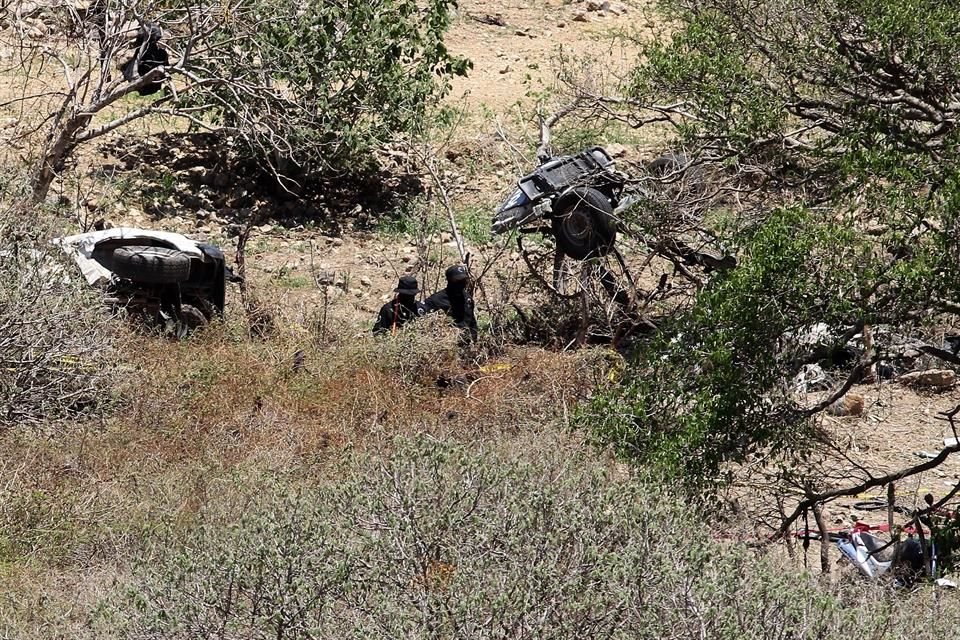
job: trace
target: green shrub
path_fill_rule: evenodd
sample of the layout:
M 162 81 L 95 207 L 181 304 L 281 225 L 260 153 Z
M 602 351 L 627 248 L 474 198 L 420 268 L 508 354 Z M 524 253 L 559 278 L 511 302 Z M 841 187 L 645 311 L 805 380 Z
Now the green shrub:
M 419 131 L 430 108 L 446 93 L 450 76 L 465 74 L 471 63 L 448 52 L 443 41 L 456 0 L 431 0 L 423 4 L 412 0 L 380 0 L 348 3 L 242 0 L 229 8 L 230 19 L 218 21 L 218 28 L 205 37 L 204 48 L 196 51 L 186 66 L 191 73 L 230 80 L 201 84 L 186 98 L 229 129 L 236 129 L 255 156 L 267 155 L 275 170 L 293 176 L 300 170 L 357 168 L 356 164 L 370 162 L 369 150 L 394 138 Z M 173 7 L 168 17 L 172 22 L 194 9 Z M 206 56 L 205 51 L 219 52 L 227 42 L 234 56 Z M 264 87 L 282 87 L 283 91 L 269 91 Z

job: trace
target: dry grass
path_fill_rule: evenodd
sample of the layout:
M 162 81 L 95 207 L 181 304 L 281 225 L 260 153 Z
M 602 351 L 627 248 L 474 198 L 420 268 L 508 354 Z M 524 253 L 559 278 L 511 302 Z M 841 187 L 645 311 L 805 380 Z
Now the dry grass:
M 9 431 L 0 443 L 0 591 L 0 638 L 6 625 L 56 638 L 53 628 L 61 626 L 65 638 L 82 632 L 88 616 L 112 580 L 122 574 L 145 540 L 163 523 L 190 523 L 212 498 L 220 499 L 236 478 L 281 478 L 292 487 L 335 472 L 336 462 L 346 451 L 390 449 L 395 435 L 425 433 L 466 442 L 523 437 L 562 425 L 567 412 L 587 393 L 605 360 L 590 352 L 559 354 L 520 348 L 508 348 L 498 360 L 478 364 L 461 355 L 456 333 L 440 319 L 423 322 L 392 337 L 340 335 L 323 344 L 306 332 L 288 327 L 267 341 L 250 341 L 240 320 L 232 318 L 180 343 L 127 330 L 120 339 L 120 384 L 114 389 L 115 414 L 93 422 L 47 424 L 43 428 Z M 294 371 L 294 353 L 302 351 L 303 368 Z M 450 382 L 445 388 L 436 385 L 440 376 Z

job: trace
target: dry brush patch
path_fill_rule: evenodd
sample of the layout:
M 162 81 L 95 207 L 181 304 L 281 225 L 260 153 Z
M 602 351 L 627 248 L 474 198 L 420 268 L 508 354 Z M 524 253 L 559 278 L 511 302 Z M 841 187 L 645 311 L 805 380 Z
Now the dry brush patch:
M 362 450 L 387 448 L 394 435 L 427 432 L 445 438 L 505 437 L 553 428 L 590 389 L 602 360 L 587 352 L 568 355 L 516 350 L 485 366 L 460 361 L 456 334 L 439 323 L 425 323 L 388 339 L 365 337 L 330 348 L 288 334 L 263 342 L 243 338 L 241 328 L 227 322 L 179 343 L 131 332 L 121 341 L 116 412 L 111 418 L 70 424 L 48 438 L 32 430 L 4 440 L 5 462 L 0 468 L 0 488 L 3 492 L 4 558 L 15 562 L 26 557 L 68 566 L 95 564 L 125 554 L 143 532 L 162 518 L 189 519 L 200 509 L 218 480 L 236 473 L 281 473 L 303 478 L 319 471 L 345 447 Z
M 249 490 L 268 479 L 289 490 L 342 472 L 335 463 L 345 451 L 390 451 L 396 435 L 427 433 L 440 440 L 480 441 L 534 439 L 554 431 L 575 402 L 589 392 L 607 361 L 590 351 L 562 354 L 523 349 L 508 350 L 497 360 L 480 364 L 462 357 L 457 334 L 436 317 L 387 338 L 341 336 L 329 344 L 287 327 L 268 341 L 250 341 L 239 319 L 230 317 L 185 341 L 175 342 L 133 331 L 123 331 L 117 350 L 118 398 L 113 416 L 61 425 L 57 431 L 23 430 L 4 439 L 0 479 L 0 590 L 6 594 L 0 625 L 37 637 L 79 637 L 87 632 L 90 613 L 111 583 L 124 577 L 131 561 L 160 526 L 190 527 L 212 502 L 249 500 Z M 436 385 L 444 375 L 450 384 Z

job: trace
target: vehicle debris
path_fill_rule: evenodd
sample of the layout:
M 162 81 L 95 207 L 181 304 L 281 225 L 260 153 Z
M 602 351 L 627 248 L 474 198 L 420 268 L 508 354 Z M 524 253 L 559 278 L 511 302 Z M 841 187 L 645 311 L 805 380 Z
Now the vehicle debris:
M 178 338 L 186 336 L 190 331 L 205 325 L 214 317 L 223 314 L 225 305 L 226 282 L 239 280 L 226 264 L 223 252 L 216 246 L 191 239 L 177 233 L 131 228 L 113 228 L 59 238 L 53 241 L 75 261 L 87 283 L 105 290 L 107 304 L 134 312 L 147 322 Z

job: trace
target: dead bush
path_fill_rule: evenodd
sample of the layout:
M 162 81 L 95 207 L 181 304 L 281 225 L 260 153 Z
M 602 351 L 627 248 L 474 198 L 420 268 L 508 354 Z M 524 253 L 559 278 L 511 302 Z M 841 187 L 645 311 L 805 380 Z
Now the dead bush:
M 113 362 L 111 324 L 100 299 L 71 268 L 42 231 L 0 222 L 0 373 L 0 426 L 11 426 L 22 422 L 55 419 L 101 407 L 108 398 Z
M 569 438 L 540 434 L 538 438 L 472 447 L 426 438 L 400 442 L 390 455 L 353 455 L 334 479 L 297 492 L 278 484 L 258 484 L 249 498 L 233 497 L 205 510 L 201 524 L 188 531 L 168 530 L 142 559 L 130 601 L 119 599 L 111 622 L 134 638 L 371 637 L 438 638 L 620 638 L 705 637 L 727 640 L 774 637 L 789 640 L 850 637 L 949 638 L 955 625 L 955 603 L 923 593 L 892 592 L 865 583 L 843 592 L 822 585 L 809 574 L 786 570 L 782 562 L 735 544 L 718 542 L 677 491 L 617 472 Z

